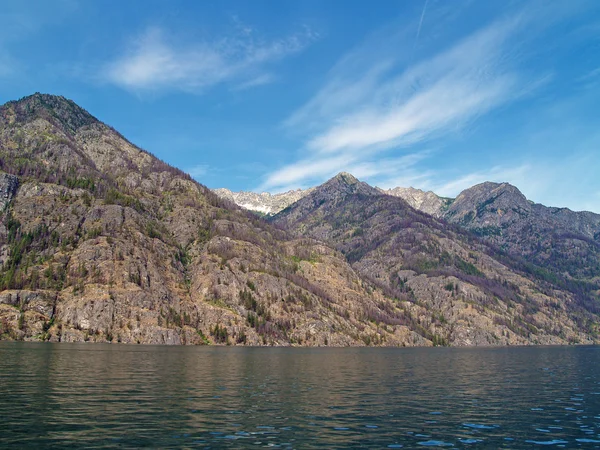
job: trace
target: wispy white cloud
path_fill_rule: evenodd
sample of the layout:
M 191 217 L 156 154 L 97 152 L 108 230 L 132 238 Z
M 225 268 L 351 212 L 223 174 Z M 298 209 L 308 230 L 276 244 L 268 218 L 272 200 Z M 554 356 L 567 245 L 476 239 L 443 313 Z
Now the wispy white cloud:
M 477 184 L 488 181 L 497 182 L 508 182 L 521 188 L 527 191 L 529 195 L 534 195 L 539 192 L 539 181 L 543 182 L 543 178 L 532 179 L 531 175 L 532 171 L 532 165 L 528 164 L 523 164 L 516 167 L 507 167 L 497 166 L 488 170 L 478 171 L 462 175 L 454 179 L 444 181 L 440 183 L 434 183 L 428 187 L 439 195 L 447 197 L 456 197 L 460 192 Z
M 596 78 L 600 77 L 600 67 L 598 67 L 591 70 L 578 78 L 578 81 L 585 81 Z
M 420 36 L 423 23 L 428 3 L 429 0 L 425 0 L 423 8 L 419 22 L 415 39 L 415 42 L 413 46 L 413 52 L 416 47 Z
M 580 76 L 576 80 L 581 86 L 587 89 L 593 88 L 597 87 L 600 82 L 600 67 L 597 67 Z
M 359 155 L 340 155 L 308 160 L 302 160 L 295 164 L 290 164 L 273 174 L 269 180 L 270 184 L 264 184 L 256 188 L 257 192 L 268 190 L 275 192 L 283 192 L 298 188 L 307 188 L 316 180 L 328 179 L 342 171 L 346 171 L 361 179 L 368 179 L 373 180 L 381 187 L 387 187 L 398 186 L 394 182 L 401 180 L 406 183 L 409 179 L 413 184 L 420 180 L 423 184 L 434 172 L 426 171 L 417 171 L 414 165 L 431 155 L 427 150 L 416 153 L 406 154 L 399 157 L 379 158 L 366 158 Z
M 336 156 L 316 159 L 302 160 L 296 163 L 287 165 L 271 174 L 266 181 L 259 187 L 254 190 L 259 191 L 265 191 L 282 192 L 299 187 L 306 187 L 306 181 L 316 179 L 325 179 L 339 172 L 344 168 L 356 161 L 356 159 L 350 159 L 343 156 Z
M 456 141 L 457 134 L 468 135 L 482 117 L 520 101 L 529 100 L 560 81 L 553 64 L 532 66 L 531 61 L 547 50 L 544 39 L 550 29 L 578 14 L 583 14 L 588 6 L 582 5 L 570 8 L 560 3 L 529 2 L 506 8 L 492 21 L 457 38 L 455 17 L 444 22 L 445 9 L 425 3 L 414 20 L 415 27 L 385 28 L 342 57 L 330 70 L 321 89 L 283 123 L 285 130 L 304 139 L 295 159 L 265 175 L 259 188 L 263 190 L 278 190 L 315 184 L 340 171 L 349 171 L 371 183 L 384 187 L 408 185 L 434 190 L 443 195 L 454 196 L 467 187 L 486 180 L 506 181 L 523 186 L 529 194 L 543 198 L 549 187 L 543 178 L 532 180 L 529 173 L 534 167 L 539 174 L 539 160 L 518 161 L 516 157 L 505 165 L 477 171 L 476 166 L 494 159 L 485 157 L 478 163 L 467 162 L 454 178 L 443 170 L 423 148 L 434 147 L 443 152 L 447 139 Z M 413 62 L 414 30 L 427 49 L 426 56 Z M 403 157 L 421 155 L 419 161 L 407 165 Z M 430 36 L 429 22 L 435 22 L 435 38 Z
M 233 82 L 238 86 L 250 87 L 270 82 L 274 78 L 265 70 L 268 65 L 289 55 L 300 52 L 317 38 L 317 34 L 307 29 L 302 32 L 279 39 L 268 41 L 254 37 L 252 29 L 245 29 L 240 33 L 216 40 L 181 44 L 172 39 L 168 39 L 165 31 L 157 27 L 148 29 L 129 43 L 126 50 L 114 60 L 109 62 L 101 73 L 107 81 L 129 90 L 136 91 L 182 90 L 192 92 L 200 92 L 212 86 L 225 82 Z
M 391 158 L 382 158 L 382 154 L 395 148 L 401 155 L 408 146 L 420 144 L 460 129 L 491 110 L 514 100 L 536 86 L 531 79 L 525 81 L 514 67 L 510 54 L 512 40 L 523 25 L 523 17 L 517 15 L 495 22 L 466 37 L 461 41 L 416 65 L 400 70 L 393 54 L 381 55 L 374 61 L 369 57 L 369 48 L 361 48 L 343 58 L 335 67 L 325 85 L 316 95 L 285 122 L 288 128 L 304 130 L 308 136 L 303 153 L 307 156 L 270 174 L 265 179 L 261 189 L 277 188 L 283 183 L 290 185 L 353 167 L 369 166 L 368 176 L 372 178 L 388 177 Z M 363 70 L 356 69 L 362 59 Z
M 244 81 L 235 86 L 234 86 L 233 90 L 239 91 L 243 90 L 272 83 L 277 79 L 273 74 L 269 73 L 264 73 L 257 76 L 246 81 Z

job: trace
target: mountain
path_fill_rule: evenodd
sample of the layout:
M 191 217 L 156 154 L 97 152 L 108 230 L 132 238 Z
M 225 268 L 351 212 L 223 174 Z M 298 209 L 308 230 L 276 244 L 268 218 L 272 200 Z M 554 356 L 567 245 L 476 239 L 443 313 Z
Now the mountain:
M 563 285 L 570 285 L 568 289 L 590 291 L 600 290 L 600 215 L 589 212 L 575 212 L 565 208 L 548 207 L 531 202 L 515 187 L 507 183 L 486 182 L 465 190 L 455 199 L 441 197 L 430 191 L 426 192 L 418 189 L 397 187 L 389 190 L 377 189 L 383 194 L 402 198 L 413 208 L 439 219 L 443 219 L 475 234 L 487 243 L 516 258 L 526 260 L 535 265 L 526 268 Z
M 363 182 L 361 182 L 349 173 L 342 172 L 322 185 L 314 189 L 311 193 L 274 216 L 274 222 L 279 225 L 292 230 L 296 224 L 303 223 L 303 229 L 312 224 L 319 224 L 322 218 L 322 214 L 326 212 L 331 208 L 339 206 L 343 208 L 349 198 L 378 197 L 381 195 L 378 189 L 374 188 Z M 317 239 L 326 241 L 326 235 L 318 232 L 318 230 L 314 230 L 309 235 Z M 313 219 L 308 223 L 304 223 L 303 220 L 310 217 Z
M 505 249 L 485 233 L 478 232 L 479 209 L 490 215 L 509 216 L 485 208 L 505 198 L 480 192 L 457 198 L 440 220 L 413 208 L 402 198 L 387 195 L 344 172 L 311 191 L 267 221 L 238 207 L 135 145 L 70 100 L 57 96 L 37 94 L 0 106 L 0 339 L 142 343 L 257 345 L 478 345 L 598 343 L 598 296 L 586 263 L 574 266 L 586 283 L 522 258 L 517 250 Z M 577 237 L 560 237 L 567 245 L 596 242 L 594 216 L 578 216 Z M 547 219 L 572 224 L 571 212 L 550 210 Z M 531 203 L 520 201 L 515 218 Z
M 273 217 L 274 223 L 298 236 L 309 236 L 323 241 L 343 253 L 358 273 L 375 285 L 386 295 L 397 299 L 398 304 L 418 327 L 434 341 L 458 345 L 492 345 L 496 344 L 588 342 L 597 341 L 597 297 L 580 297 L 578 293 L 528 270 L 523 261 L 509 257 L 469 232 L 414 209 L 403 199 L 387 195 L 347 174 L 340 174 L 317 188 L 308 195 Z
M 511 256 L 523 258 L 529 262 L 544 269 L 544 275 L 560 282 L 578 284 L 578 288 L 589 291 L 600 290 L 600 215 L 589 212 L 575 212 L 565 208 L 553 208 L 531 202 L 515 187 L 507 183 L 494 183 L 486 182 L 463 191 L 456 199 L 444 214 L 445 219 L 471 231 L 486 241 L 496 246 Z
M 305 190 L 299 189 L 277 194 L 272 194 L 267 192 L 259 193 L 241 191 L 235 192 L 225 188 L 214 189 L 213 192 L 220 197 L 228 200 L 243 208 L 265 216 L 273 216 L 312 192 L 316 188 L 312 187 Z M 375 188 L 384 194 L 402 198 L 412 207 L 435 217 L 442 217 L 444 213 L 453 200 L 448 198 L 440 197 L 430 191 L 426 192 L 412 187 L 407 188 L 399 187 L 386 190 Z
M 225 188 L 212 190 L 217 195 L 232 202 L 245 209 L 267 216 L 274 215 L 311 192 L 313 188 L 304 190 L 299 189 L 277 194 L 246 192 L 245 191 L 235 192 Z
M 385 194 L 402 198 L 413 208 L 421 211 L 438 218 L 443 216 L 444 213 L 452 203 L 454 199 L 440 197 L 431 191 L 425 191 L 411 187 L 406 188 L 400 187 L 386 190 L 381 190 L 381 192 Z
M 0 106 L 0 199 L 5 203 L 0 216 L 0 337 L 7 339 L 185 344 L 220 343 L 256 345 L 431 345 L 431 339 L 414 329 L 395 303 L 358 276 L 339 252 L 311 238 L 296 238 L 219 197 L 183 173 L 142 150 L 71 101 L 59 96 L 37 94 Z

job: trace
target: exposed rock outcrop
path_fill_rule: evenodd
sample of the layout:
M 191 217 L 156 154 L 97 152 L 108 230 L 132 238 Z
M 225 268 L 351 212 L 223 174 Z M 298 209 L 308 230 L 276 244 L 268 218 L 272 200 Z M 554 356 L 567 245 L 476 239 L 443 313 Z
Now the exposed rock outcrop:
M 266 216 L 270 216 L 275 214 L 309 194 L 314 188 L 303 190 L 299 189 L 277 194 L 273 194 L 266 192 L 258 193 L 242 191 L 238 192 L 233 192 L 226 188 L 214 189 L 214 191 L 217 195 L 231 201 L 239 206 L 243 208 Z
M 406 188 L 402 187 L 397 187 L 395 188 L 381 191 L 385 194 L 402 198 L 413 208 L 437 218 L 442 217 L 444 213 L 452 202 L 454 200 L 448 198 L 440 197 L 431 191 L 424 191 L 410 187 Z
M 18 178 L 13 175 L 4 173 L 0 173 L 0 211 L 3 211 L 14 197 L 16 194 L 19 184 Z
M 600 289 L 600 215 L 589 212 L 575 212 L 565 208 L 553 208 L 531 202 L 515 187 L 507 183 L 496 183 L 486 182 L 463 191 L 444 214 L 444 218 L 471 231 L 484 240 L 500 248 L 515 257 L 522 258 L 541 267 L 560 278 L 564 278 L 563 283 L 569 283 L 575 278 L 591 284 L 585 290 Z

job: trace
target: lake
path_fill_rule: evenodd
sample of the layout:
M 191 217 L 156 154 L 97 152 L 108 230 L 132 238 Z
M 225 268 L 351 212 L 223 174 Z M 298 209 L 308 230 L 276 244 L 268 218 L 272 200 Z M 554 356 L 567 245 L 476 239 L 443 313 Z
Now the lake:
M 0 342 L 0 448 L 181 448 L 432 448 L 450 446 L 461 448 L 531 448 L 537 446 L 572 448 L 600 448 L 600 347 L 548 347 L 465 349 L 439 348 L 394 349 L 364 348 L 329 349 L 281 348 L 185 347 Z

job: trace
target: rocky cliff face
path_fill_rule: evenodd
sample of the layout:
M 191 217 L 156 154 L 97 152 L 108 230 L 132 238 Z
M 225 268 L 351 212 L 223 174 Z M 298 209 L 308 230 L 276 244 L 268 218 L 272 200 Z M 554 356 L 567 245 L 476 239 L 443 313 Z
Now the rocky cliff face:
M 228 189 L 222 188 L 213 190 L 220 197 L 226 199 L 245 209 L 267 216 L 272 216 L 305 196 L 311 192 L 313 188 L 303 190 L 299 189 L 277 194 L 247 192 L 243 191 L 237 192 L 233 192 Z
M 319 223 L 324 215 L 328 214 L 330 210 L 335 207 L 344 207 L 349 198 L 377 197 L 381 195 L 379 191 L 365 183 L 360 181 L 350 174 L 342 172 L 322 185 L 316 188 L 311 193 L 282 211 L 274 217 L 274 222 L 283 227 L 289 229 L 294 229 L 296 225 L 302 223 L 305 218 L 311 217 L 311 223 Z M 325 240 L 326 236 L 316 232 L 308 234 L 317 239 Z M 300 235 L 303 233 L 298 230 L 294 231 Z M 301 230 L 305 230 L 304 226 Z
M 384 194 L 402 198 L 413 208 L 437 218 L 442 217 L 444 213 L 452 202 L 454 200 L 452 199 L 440 197 L 431 191 L 426 192 L 412 187 L 405 188 L 401 187 L 396 187 L 396 188 L 380 191 Z
M 445 216 L 455 222 L 465 224 L 471 223 L 476 217 L 482 226 L 499 226 L 512 223 L 530 215 L 532 211 L 532 205 L 517 188 L 507 183 L 498 183 L 486 182 L 463 191 L 455 200 L 446 213 Z
M 18 187 L 18 179 L 16 176 L 4 173 L 0 173 L 0 210 L 4 210 L 14 197 L 16 194 Z
M 586 290 L 600 289 L 600 215 L 587 212 L 574 212 L 565 208 L 552 208 L 531 202 L 515 187 L 506 183 L 491 183 L 487 182 L 470 188 L 460 194 L 444 215 L 447 220 L 473 232 L 485 241 L 493 244 L 514 257 L 522 258 L 549 271 L 551 276 L 562 278 L 564 283 L 569 283 L 574 280 L 586 281 Z

